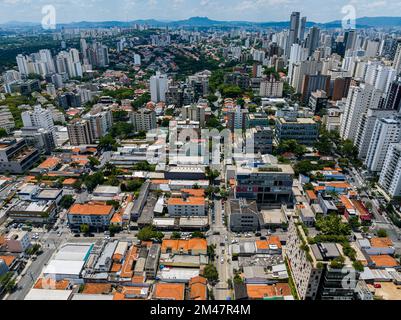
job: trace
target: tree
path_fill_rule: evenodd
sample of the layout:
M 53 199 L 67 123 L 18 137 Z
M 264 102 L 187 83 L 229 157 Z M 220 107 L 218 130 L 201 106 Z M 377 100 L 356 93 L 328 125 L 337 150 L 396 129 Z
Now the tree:
M 114 149 L 116 146 L 116 141 L 113 137 L 112 135 L 108 134 L 100 138 L 99 143 L 99 147 L 102 148 L 107 151 Z
M 111 234 L 112 236 L 117 233 L 121 230 L 121 227 L 118 225 L 114 224 L 110 224 L 109 227 L 110 236 Z
M 387 237 L 387 231 L 384 229 L 379 229 L 377 232 L 377 236 L 381 238 L 383 238 Z
M 138 239 L 142 241 L 147 241 L 155 239 L 155 240 L 160 241 L 164 238 L 164 234 L 163 233 L 156 230 L 154 226 L 146 226 L 139 231 L 137 235 Z
M 106 204 L 109 205 L 113 206 L 116 211 L 119 208 L 120 204 L 118 201 L 114 200 L 108 200 L 107 199 Z
M 217 269 L 216 268 L 213 264 L 208 264 L 204 269 L 204 270 L 203 274 L 206 279 L 212 284 L 217 282 L 219 278 Z
M 323 217 L 319 217 L 316 219 L 316 223 L 315 225 L 317 230 L 319 230 L 322 234 L 326 235 L 345 236 L 349 235 L 350 233 L 350 228 L 349 224 L 341 222 L 341 217 L 335 214 L 331 214 Z
M 88 224 L 81 224 L 80 227 L 80 231 L 85 234 L 88 234 L 90 230 L 90 228 Z
M 356 271 L 362 272 L 364 271 L 364 267 L 362 263 L 360 262 L 362 261 L 357 260 L 353 262 L 353 266 Z
M 210 183 L 213 183 L 217 177 L 218 178 L 220 176 L 220 172 L 219 171 L 210 169 L 210 167 L 206 167 L 206 172 L 205 172 L 207 177 L 208 177 Z
M 174 231 L 171 236 L 171 239 L 181 239 L 181 233 L 176 231 Z
M 75 201 L 72 195 L 64 195 L 61 199 L 59 205 L 63 208 L 68 210 Z
M 84 182 L 86 186 L 89 191 L 93 191 L 99 184 L 103 184 L 104 180 L 104 176 L 103 173 L 99 172 L 96 172 L 95 174 L 89 175 L 84 178 Z
M 358 229 L 361 225 L 357 216 L 356 216 L 349 218 L 349 223 L 352 229 L 354 230 Z
M 202 232 L 198 231 L 196 231 L 191 234 L 191 238 L 205 238 L 205 236 Z
M 210 260 L 212 261 L 216 260 L 215 259 L 216 254 L 215 253 L 216 245 L 214 244 L 207 246 L 207 254 Z
M 93 168 L 99 165 L 100 165 L 100 161 L 97 158 L 90 156 L 88 158 L 90 166 Z
M 0 138 L 4 138 L 4 137 L 8 136 L 7 132 L 4 128 L 0 128 Z

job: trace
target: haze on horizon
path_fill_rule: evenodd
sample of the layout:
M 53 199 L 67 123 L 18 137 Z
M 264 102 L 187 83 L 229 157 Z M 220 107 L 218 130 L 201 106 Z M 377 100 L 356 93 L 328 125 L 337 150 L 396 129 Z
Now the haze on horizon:
M 287 21 L 292 11 L 299 11 L 311 21 L 318 22 L 327 22 L 335 20 L 341 20 L 343 16 L 341 10 L 343 6 L 351 4 L 356 8 L 357 17 L 372 16 L 394 16 L 401 11 L 401 1 L 397 0 L 325 0 L 322 6 L 322 0 L 112 0 L 0 0 L 0 24 L 11 21 L 32 22 L 40 22 L 42 18 L 42 6 L 51 4 L 55 6 L 57 13 L 57 23 L 64 23 L 82 21 L 109 21 L 113 20 L 128 21 L 142 19 L 173 20 L 180 20 L 195 16 L 206 16 L 211 19 L 231 21 L 236 20 L 261 22 L 266 21 Z

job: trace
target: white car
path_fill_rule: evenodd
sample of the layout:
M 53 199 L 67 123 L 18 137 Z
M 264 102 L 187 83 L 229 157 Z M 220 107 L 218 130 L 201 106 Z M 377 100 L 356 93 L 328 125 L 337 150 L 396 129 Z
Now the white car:
M 223 258 L 222 256 L 220 261 L 222 265 L 224 262 L 224 257 Z

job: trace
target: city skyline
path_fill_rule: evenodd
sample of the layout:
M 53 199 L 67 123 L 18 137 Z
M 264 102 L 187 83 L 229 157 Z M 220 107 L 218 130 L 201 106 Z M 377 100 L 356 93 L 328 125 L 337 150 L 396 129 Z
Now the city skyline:
M 364 0 L 340 1 L 328 0 L 326 6 L 322 8 L 317 0 L 302 1 L 298 0 L 237 0 L 231 1 L 228 7 L 228 0 L 176 0 L 172 1 L 162 0 L 117 0 L 112 3 L 105 0 L 88 0 L 83 2 L 75 0 L 56 0 L 51 3 L 56 9 L 57 23 L 66 23 L 82 21 L 109 21 L 113 20 L 128 21 L 143 19 L 155 19 L 164 21 L 183 20 L 193 16 L 206 16 L 213 20 L 262 22 L 267 21 L 288 21 L 288 12 L 297 11 L 308 12 L 307 16 L 309 21 L 320 22 L 330 22 L 336 20 L 341 20 L 343 16 L 342 8 L 347 5 L 351 5 L 355 7 L 357 17 L 392 16 L 401 9 L 401 2 L 394 0 L 383 0 L 373 1 Z M 42 7 L 50 4 L 43 0 L 34 1 L 30 0 L 0 0 L 0 11 L 5 14 L 0 15 L 0 23 L 5 23 L 10 21 L 33 22 L 40 22 L 42 18 Z

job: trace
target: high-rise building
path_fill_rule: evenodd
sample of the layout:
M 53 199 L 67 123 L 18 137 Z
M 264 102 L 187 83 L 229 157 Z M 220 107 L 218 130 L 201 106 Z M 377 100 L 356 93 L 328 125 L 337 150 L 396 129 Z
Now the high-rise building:
M 384 108 L 386 109 L 395 110 L 399 112 L 401 112 L 401 80 L 399 80 L 391 83 L 390 87 L 387 94 L 386 99 L 384 103 Z
M 346 51 L 350 49 L 350 50 L 354 50 L 356 45 L 356 41 L 357 35 L 356 30 L 350 30 L 346 31 L 344 36 L 345 50 Z
M 320 30 L 318 27 L 314 26 L 311 28 L 310 28 L 308 36 L 306 41 L 306 45 L 308 49 L 308 54 L 311 55 L 312 55 L 314 51 L 318 48 L 319 44 L 320 36 Z
M 399 42 L 396 50 L 393 62 L 393 67 L 396 71 L 398 76 L 401 72 L 401 42 Z
M 379 182 L 380 186 L 392 197 L 401 197 L 401 146 L 400 142 L 395 144 L 391 144 L 386 155 L 384 164 L 380 175 Z
M 396 112 L 394 110 L 378 109 L 368 109 L 368 111 L 362 115 L 358 124 L 356 125 L 358 126 L 356 136 L 354 143 L 358 150 L 358 159 L 365 159 L 367 155 L 373 132 L 377 119 L 384 118 L 391 118 L 396 116 Z
M 144 131 L 145 132 L 156 128 L 157 126 L 156 119 L 156 115 L 155 111 L 149 109 L 143 108 L 133 112 L 131 116 L 132 123 L 136 132 Z
M 14 118 L 13 118 L 12 114 L 9 109 L 8 106 L 0 106 L 0 128 L 1 128 L 5 129 L 7 133 L 11 133 L 10 132 L 15 126 Z
M 303 42 L 305 34 L 306 25 L 307 17 L 302 17 L 301 19 L 299 31 L 298 36 L 299 41 L 302 42 Z
M 284 84 L 281 80 L 276 80 L 273 75 L 270 79 L 264 79 L 260 82 L 260 86 L 259 95 L 262 97 L 281 97 L 283 96 L 283 92 Z
M 308 237 L 302 227 L 302 223 L 298 217 L 294 217 L 290 219 L 288 231 L 288 237 L 286 247 L 286 253 L 291 273 L 297 292 L 301 300 L 354 300 L 355 290 L 358 280 L 359 274 L 353 267 L 350 259 L 346 259 L 342 268 L 333 268 L 330 262 L 342 256 L 343 249 L 341 244 L 333 243 L 322 243 L 312 244 L 308 243 Z
M 75 119 L 68 124 L 67 127 L 68 134 L 70 142 L 70 145 L 88 145 L 92 143 L 94 139 L 91 126 L 90 121 L 87 120 Z
M 360 86 L 351 86 L 349 91 L 344 110 L 344 112 L 341 117 L 340 135 L 344 140 L 347 139 L 354 141 L 356 136 L 358 124 L 362 116 L 369 108 L 376 109 L 378 108 L 382 94 L 380 90 L 375 89 L 373 86 L 366 84 L 360 84 Z
M 298 12 L 294 12 L 291 14 L 290 21 L 290 28 L 287 42 L 286 47 L 286 55 L 289 56 L 291 47 L 293 43 L 298 43 L 298 39 L 300 24 L 300 13 Z
M 90 122 L 92 134 L 94 139 L 98 139 L 104 136 L 108 133 L 112 126 L 113 122 L 112 114 L 111 110 L 103 110 L 102 107 L 94 107 L 91 111 L 82 117 Z
M 150 80 L 150 84 L 151 100 L 156 103 L 161 102 L 165 102 L 166 100 L 166 93 L 168 89 L 168 80 L 167 75 L 163 75 L 159 72 L 157 72 L 155 76 L 152 76 Z
M 204 105 L 200 105 L 192 104 L 194 105 L 189 105 L 181 107 L 181 114 L 182 120 L 198 121 L 200 126 L 204 126 L 205 124 L 205 114 L 206 108 Z
M 17 63 L 19 72 L 22 76 L 26 76 L 29 74 L 27 58 L 23 55 L 22 54 L 18 54 L 16 58 Z
M 306 105 L 308 102 L 312 92 L 314 92 L 318 90 L 324 90 L 325 92 L 329 92 L 330 88 L 330 76 L 326 75 L 318 74 L 313 75 L 307 74 L 304 77 L 302 88 L 302 100 Z
M 43 108 L 39 105 L 36 105 L 32 111 L 26 111 L 21 114 L 22 119 L 24 127 L 31 127 L 42 128 L 49 131 L 50 132 L 55 132 L 54 124 L 51 111 Z
M 379 172 L 382 170 L 388 149 L 391 143 L 396 143 L 400 142 L 401 134 L 401 125 L 400 121 L 390 118 L 383 119 L 377 119 L 373 131 L 365 163 L 369 171 L 374 172 Z

